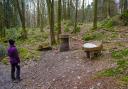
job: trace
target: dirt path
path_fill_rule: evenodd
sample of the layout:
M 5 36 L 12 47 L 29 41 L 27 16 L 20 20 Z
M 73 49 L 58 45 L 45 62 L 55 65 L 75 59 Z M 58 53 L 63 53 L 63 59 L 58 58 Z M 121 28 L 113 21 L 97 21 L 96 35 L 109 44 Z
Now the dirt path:
M 126 88 L 119 87 L 116 82 L 116 79 L 110 78 L 95 78 L 96 73 L 99 71 L 110 68 L 115 66 L 115 63 L 113 62 L 109 53 L 103 52 L 103 55 L 100 57 L 94 60 L 90 60 L 86 58 L 85 53 L 81 50 L 82 42 L 76 41 L 78 40 L 73 40 L 71 46 L 71 51 L 67 52 L 57 52 L 57 50 L 47 51 L 48 52 L 43 52 L 41 56 L 41 60 L 36 62 L 32 61 L 27 62 L 22 64 L 21 67 L 22 67 L 22 71 L 21 76 L 23 80 L 20 83 L 16 84 L 11 82 L 10 79 L 10 65 L 6 66 L 2 64 L 0 64 L 0 89 L 128 89 L 128 88 L 124 87 Z
M 118 89 L 120 88 L 115 88 L 113 80 L 109 78 L 99 79 L 95 79 L 94 77 L 95 73 L 104 69 L 114 66 L 114 64 L 105 56 L 104 60 L 99 58 L 98 60 L 90 60 L 86 59 L 85 54 L 82 50 L 77 50 L 73 51 L 66 52 L 60 53 L 55 52 L 57 51 L 53 51 L 43 52 L 42 54 L 42 58 L 41 60 L 37 62 L 32 62 L 34 61 L 28 62 L 23 66 L 22 67 L 22 75 L 23 81 L 17 84 L 11 83 L 9 73 L 10 73 L 9 68 L 9 66 L 5 66 L 1 64 L 0 65 L 1 66 L 0 71 L 0 84 L 1 88 L 0 89 Z M 113 86 L 109 86 L 110 83 Z

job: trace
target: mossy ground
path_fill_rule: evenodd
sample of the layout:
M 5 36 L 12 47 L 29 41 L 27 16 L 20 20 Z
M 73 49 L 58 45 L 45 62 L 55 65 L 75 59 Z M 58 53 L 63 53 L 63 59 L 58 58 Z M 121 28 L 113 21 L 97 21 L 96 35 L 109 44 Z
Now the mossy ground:
M 19 53 L 21 61 L 34 60 L 39 60 L 40 58 L 41 52 L 38 51 L 38 46 L 44 42 L 48 42 L 48 32 L 44 31 L 45 32 L 41 32 L 40 29 L 36 28 L 30 29 L 31 28 L 27 28 L 28 38 L 26 40 L 22 40 L 20 37 L 20 33 L 19 35 L 21 28 L 17 28 L 17 29 L 11 29 L 9 30 L 8 28 L 7 32 L 8 34 L 5 39 L 6 39 L 6 40 L 10 38 L 13 39 L 17 42 L 15 43 Z M 8 64 L 8 58 L 5 56 L 2 61 L 4 64 Z M 4 44 L 3 39 L 1 42 L 3 46 L 7 49 L 8 48 L 8 44 L 6 41 Z M 12 35 L 12 32 L 16 33 L 15 34 Z M 16 30 L 18 29 L 18 31 L 16 32 L 15 31 Z M 10 31 L 10 30 L 14 30 L 14 31 Z M 10 37 L 9 36 L 10 34 Z

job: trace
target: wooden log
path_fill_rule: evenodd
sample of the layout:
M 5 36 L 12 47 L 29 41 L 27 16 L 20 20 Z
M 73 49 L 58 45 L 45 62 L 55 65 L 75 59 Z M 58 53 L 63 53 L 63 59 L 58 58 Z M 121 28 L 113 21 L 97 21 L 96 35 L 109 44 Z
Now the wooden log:
M 52 50 L 52 47 L 47 44 L 43 44 L 38 46 L 38 51 L 45 51 Z

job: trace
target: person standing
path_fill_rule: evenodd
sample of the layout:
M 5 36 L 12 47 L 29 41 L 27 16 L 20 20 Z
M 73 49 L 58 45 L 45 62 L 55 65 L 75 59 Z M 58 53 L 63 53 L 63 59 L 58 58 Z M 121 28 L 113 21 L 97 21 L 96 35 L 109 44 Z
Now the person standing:
M 11 77 L 12 81 L 15 81 L 16 79 L 17 82 L 21 80 L 20 75 L 20 60 L 19 55 L 17 49 L 15 45 L 15 41 L 11 39 L 10 38 L 9 43 L 8 54 L 10 63 L 11 65 Z M 15 72 L 16 72 L 17 73 L 15 73 Z M 15 75 L 16 74 L 16 77 Z

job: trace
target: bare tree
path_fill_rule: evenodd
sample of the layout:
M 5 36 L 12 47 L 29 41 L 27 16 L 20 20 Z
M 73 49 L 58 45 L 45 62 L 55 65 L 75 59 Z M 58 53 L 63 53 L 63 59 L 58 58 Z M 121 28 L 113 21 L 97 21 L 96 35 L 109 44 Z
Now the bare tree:
M 78 7 L 78 0 L 76 0 L 75 5 L 76 9 L 75 7 L 75 20 L 73 33 L 76 33 L 77 27 L 77 19 Z
M 58 30 L 57 37 L 59 42 L 59 34 L 61 34 L 61 9 L 62 11 L 61 4 L 61 0 L 58 0 Z
M 94 0 L 94 16 L 93 25 L 93 29 L 96 29 L 97 27 L 97 12 L 98 0 Z
M 27 33 L 25 23 L 25 4 L 24 0 L 21 1 L 21 6 L 20 8 L 20 4 L 18 0 L 15 0 L 15 3 L 14 3 L 18 11 L 22 25 L 22 30 L 23 30 L 22 34 L 22 38 L 25 39 L 27 38 Z M 22 8 L 21 9 L 21 7 L 22 7 Z
M 55 39 L 54 26 L 54 0 L 50 1 L 52 0 L 46 0 L 47 4 L 48 12 L 49 17 L 50 31 L 50 39 L 51 45 L 54 45 L 56 43 Z
M 84 22 L 85 18 L 85 0 L 83 0 L 82 9 L 83 9 L 82 13 L 83 13 L 82 17 L 83 15 L 82 19 L 82 22 Z

